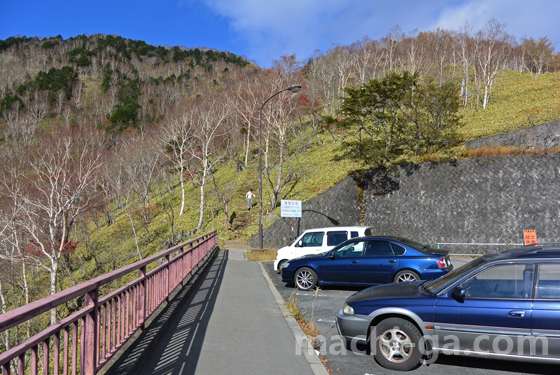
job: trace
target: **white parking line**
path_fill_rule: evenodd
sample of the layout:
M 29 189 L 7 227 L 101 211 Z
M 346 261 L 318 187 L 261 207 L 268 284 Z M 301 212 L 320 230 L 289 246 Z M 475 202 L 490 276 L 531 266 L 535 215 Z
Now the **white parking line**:
M 315 293 L 297 293 L 294 295 L 299 296 L 315 296 Z M 316 295 L 319 297 L 329 297 L 331 296 L 320 294 Z

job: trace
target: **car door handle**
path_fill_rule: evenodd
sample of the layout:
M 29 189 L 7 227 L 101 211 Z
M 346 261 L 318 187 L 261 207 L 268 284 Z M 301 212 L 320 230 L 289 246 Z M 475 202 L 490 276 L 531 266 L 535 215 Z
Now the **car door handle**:
M 513 310 L 515 311 L 510 311 L 508 315 L 511 317 L 525 317 L 525 311 L 517 310 Z
M 352 264 L 356 264 L 360 261 L 356 260 L 351 261 Z
M 391 263 L 396 263 L 396 260 L 394 259 L 392 259 L 387 262 Z

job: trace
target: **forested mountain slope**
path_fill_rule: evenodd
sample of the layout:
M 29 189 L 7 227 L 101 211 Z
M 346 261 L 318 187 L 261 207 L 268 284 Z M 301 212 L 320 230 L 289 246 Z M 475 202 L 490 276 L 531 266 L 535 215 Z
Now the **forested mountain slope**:
M 491 135 L 559 118 L 559 74 L 555 72 L 557 56 L 545 48 L 546 59 L 535 61 L 531 48 L 544 38 L 516 43 L 499 24 L 492 23 L 477 33 L 438 30 L 406 36 L 397 27 L 379 40 L 365 38 L 349 46 L 336 46 L 303 62 L 295 56 L 281 56 L 269 70 L 259 68 L 243 57 L 206 48 L 163 47 L 109 35 L 79 36 L 71 39 L 12 37 L 0 43 L 0 293 L 4 312 L 95 276 L 123 266 L 203 231 L 218 230 L 221 239 L 240 237 L 246 239 L 256 233 L 258 210 L 246 211 L 244 196 L 249 187 L 258 194 L 258 130 L 261 123 L 263 159 L 264 210 L 277 214 L 280 199 L 312 199 L 354 171 L 375 166 L 352 158 L 339 158 L 341 146 L 368 130 L 372 133 L 362 142 L 376 145 L 389 140 L 365 115 L 363 124 L 348 122 L 344 109 L 352 95 L 367 86 L 376 91 L 392 79 L 401 79 L 407 74 L 415 78 L 410 92 L 421 86 L 436 91 L 446 86 L 461 120 L 454 129 L 454 144 L 434 128 L 413 126 L 410 109 L 419 108 L 406 91 L 390 105 L 375 106 L 373 113 L 379 114 L 391 107 L 398 112 L 400 144 L 394 151 L 399 162 L 416 162 L 460 156 L 460 141 Z M 299 94 L 281 93 L 259 111 L 270 95 L 293 84 L 303 85 Z M 2 335 L 3 350 L 28 333 Z M 438 148 L 427 148 L 419 134 L 437 138 Z M 70 305 L 49 320 L 54 321 L 77 307 Z M 491 57 L 480 52 L 493 48 Z M 48 317 L 31 331 L 47 324 Z

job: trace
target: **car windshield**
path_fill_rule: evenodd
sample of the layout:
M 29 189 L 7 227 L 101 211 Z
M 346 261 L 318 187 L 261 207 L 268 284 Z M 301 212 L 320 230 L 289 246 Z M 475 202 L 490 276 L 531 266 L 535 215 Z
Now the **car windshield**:
M 436 294 L 440 291 L 444 289 L 448 284 L 468 273 L 479 265 L 484 262 L 483 258 L 479 257 L 462 266 L 457 268 L 442 276 L 430 282 L 427 282 L 424 286 L 427 290 L 434 294 Z

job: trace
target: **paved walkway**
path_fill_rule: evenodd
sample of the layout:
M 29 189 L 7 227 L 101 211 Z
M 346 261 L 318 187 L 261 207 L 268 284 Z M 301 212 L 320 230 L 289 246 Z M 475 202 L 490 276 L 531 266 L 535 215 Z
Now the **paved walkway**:
M 169 330 L 155 350 L 142 374 L 154 374 L 158 375 L 177 374 L 296 374 L 300 375 L 313 374 L 310 366 L 303 355 L 295 355 L 298 350 L 296 341 L 265 280 L 257 262 L 245 262 L 243 250 L 222 250 L 212 265 L 207 276 L 198 290 L 194 292 L 188 302 L 171 325 Z

